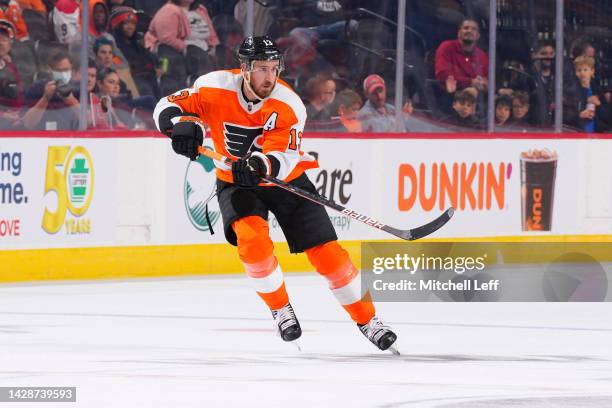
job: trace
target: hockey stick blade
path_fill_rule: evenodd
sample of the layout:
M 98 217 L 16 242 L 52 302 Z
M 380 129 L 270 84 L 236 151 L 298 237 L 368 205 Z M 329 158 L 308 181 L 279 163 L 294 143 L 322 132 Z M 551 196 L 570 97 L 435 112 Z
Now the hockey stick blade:
M 448 208 L 444 213 L 434 220 L 428 223 L 413 229 L 401 230 L 376 221 L 368 216 L 349 209 L 319 194 L 304 190 L 281 180 L 269 176 L 267 177 L 262 177 L 263 180 L 278 187 L 318 204 L 337 211 L 365 224 L 391 234 L 399 238 L 410 241 L 422 238 L 435 232 L 447 223 L 453 215 L 455 210 L 453 207 Z M 200 154 L 225 164 L 231 166 L 232 160 L 213 150 L 200 146 L 198 150 Z
M 442 227 L 451 219 L 454 214 L 455 209 L 451 206 L 442 214 L 431 222 L 415 228 L 406 230 L 401 230 L 385 225 L 382 229 L 387 232 L 400 238 L 410 241 L 420 239 L 433 233 Z

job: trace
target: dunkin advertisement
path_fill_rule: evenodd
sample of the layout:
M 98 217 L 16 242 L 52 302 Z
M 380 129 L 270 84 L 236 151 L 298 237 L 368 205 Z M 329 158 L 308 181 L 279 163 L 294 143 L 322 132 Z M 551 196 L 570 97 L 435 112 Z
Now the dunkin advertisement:
M 531 150 L 527 152 L 522 152 L 520 157 L 521 173 L 521 209 L 522 231 L 551 231 L 553 216 L 555 185 L 555 180 L 558 158 L 556 152 L 545 149 L 543 150 Z
M 347 196 L 346 191 L 350 191 L 350 199 L 344 206 L 398 228 L 411 228 L 432 220 L 452 205 L 456 210 L 454 218 L 443 229 L 436 233 L 435 237 L 481 237 L 550 234 L 582 234 L 586 227 L 583 221 L 585 213 L 584 201 L 590 169 L 582 164 L 588 156 L 588 147 L 584 140 L 554 140 L 505 139 L 479 140 L 454 139 L 442 140 L 408 139 L 375 140 L 304 139 L 303 145 L 320 152 L 345 152 L 329 161 L 321 161 L 322 169 L 309 171 L 313 181 L 321 171 L 335 172 L 339 176 L 343 169 L 351 169 L 351 183 L 343 186 L 344 194 L 338 196 L 338 188 L 343 178 L 336 177 L 335 186 L 327 190 L 338 200 Z M 359 225 L 354 219 L 349 234 L 338 233 L 341 239 L 390 239 L 384 233 Z

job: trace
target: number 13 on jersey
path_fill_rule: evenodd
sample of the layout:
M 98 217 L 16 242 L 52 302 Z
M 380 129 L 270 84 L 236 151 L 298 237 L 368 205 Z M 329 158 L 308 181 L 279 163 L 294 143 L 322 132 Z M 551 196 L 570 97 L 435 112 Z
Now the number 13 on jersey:
M 303 133 L 301 132 L 297 132 L 295 128 L 290 130 L 290 139 L 288 149 L 293 150 L 298 150 L 301 144 L 302 137 Z

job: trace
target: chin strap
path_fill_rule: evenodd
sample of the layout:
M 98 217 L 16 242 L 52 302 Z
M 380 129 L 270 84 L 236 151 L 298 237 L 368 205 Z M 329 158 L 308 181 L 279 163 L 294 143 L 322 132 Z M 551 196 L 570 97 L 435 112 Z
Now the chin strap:
M 255 97 L 258 101 L 259 102 L 260 102 L 267 98 L 261 98 L 253 89 L 250 84 L 250 72 L 243 70 L 243 82 L 248 91 L 255 96 Z
M 255 92 L 251 86 L 250 81 L 251 77 L 249 76 L 251 75 L 250 71 L 246 69 L 246 66 L 243 70 L 242 68 L 242 74 L 243 82 L 248 91 L 253 94 L 258 101 L 257 102 L 257 103 L 265 100 L 269 97 L 263 98 L 262 98 Z M 272 89 L 274 89 L 278 80 L 278 73 Z

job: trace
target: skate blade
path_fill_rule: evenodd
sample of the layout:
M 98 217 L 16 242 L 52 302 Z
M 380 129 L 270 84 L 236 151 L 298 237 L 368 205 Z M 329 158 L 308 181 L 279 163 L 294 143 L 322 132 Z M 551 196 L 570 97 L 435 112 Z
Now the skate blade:
M 297 339 L 290 342 L 291 343 L 296 347 L 299 352 L 301 352 L 302 351 L 301 346 L 299 339 Z
M 400 354 L 400 353 L 395 346 L 396 345 L 393 345 L 389 347 L 388 350 L 389 351 L 394 355 L 395 355 L 399 356 Z

